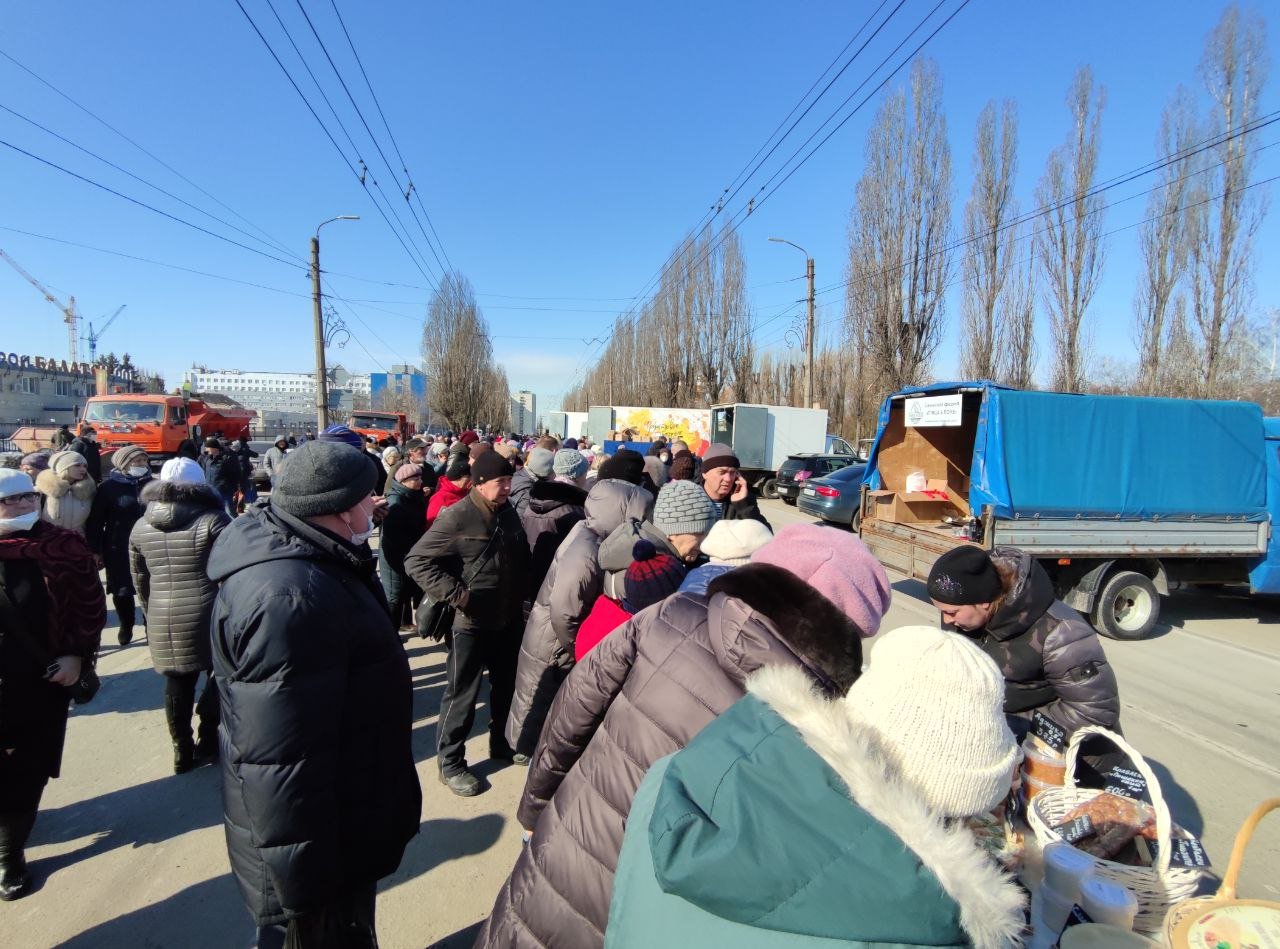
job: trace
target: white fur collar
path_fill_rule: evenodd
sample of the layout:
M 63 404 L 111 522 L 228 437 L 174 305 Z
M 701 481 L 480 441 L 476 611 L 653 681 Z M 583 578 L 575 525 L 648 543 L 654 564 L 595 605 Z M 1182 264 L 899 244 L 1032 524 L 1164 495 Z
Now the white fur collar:
M 895 772 L 878 750 L 873 733 L 851 717 L 843 700 L 830 700 L 814 691 L 813 683 L 801 670 L 786 666 L 767 666 L 754 673 L 747 681 L 748 691 L 767 704 L 798 731 L 805 743 L 831 766 L 844 783 L 853 801 L 898 837 L 925 865 L 960 909 L 960 924 L 977 949 L 996 949 L 1017 944 L 1024 922 L 1022 892 L 1005 872 L 979 847 L 968 828 L 959 823 L 947 826 Z

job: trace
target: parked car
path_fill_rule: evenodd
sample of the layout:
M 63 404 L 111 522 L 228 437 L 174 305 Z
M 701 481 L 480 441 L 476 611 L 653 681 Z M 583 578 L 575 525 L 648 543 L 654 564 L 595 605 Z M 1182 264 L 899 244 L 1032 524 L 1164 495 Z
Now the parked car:
M 862 483 L 866 470 L 866 464 L 850 464 L 824 476 L 808 478 L 800 484 L 798 500 L 798 510 L 829 522 L 857 528 Z
M 801 487 L 808 479 L 822 477 L 849 466 L 857 463 L 856 455 L 848 454 L 801 453 L 790 455 L 778 470 L 771 492 L 767 483 L 764 493 L 766 497 L 779 497 L 789 504 L 795 505 Z

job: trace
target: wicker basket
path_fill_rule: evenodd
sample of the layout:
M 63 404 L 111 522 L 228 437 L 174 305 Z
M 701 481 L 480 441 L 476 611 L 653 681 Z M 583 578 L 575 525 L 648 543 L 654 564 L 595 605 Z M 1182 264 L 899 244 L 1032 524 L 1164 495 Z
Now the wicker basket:
M 1259 823 L 1266 814 L 1280 808 L 1280 798 L 1272 798 L 1261 803 L 1245 821 L 1235 840 L 1226 873 L 1216 895 L 1188 900 L 1172 907 L 1169 911 L 1164 923 L 1166 943 L 1174 949 L 1186 949 L 1190 944 L 1191 931 L 1206 914 L 1236 911 L 1242 909 L 1259 917 L 1273 920 L 1280 915 L 1280 902 L 1237 898 L 1238 880 L 1246 849 Z
M 1075 787 L 1076 765 L 1081 742 L 1092 734 L 1104 736 L 1126 754 L 1147 782 L 1155 813 L 1159 850 L 1156 864 L 1150 867 L 1134 866 L 1094 857 L 1094 872 L 1097 877 L 1119 884 L 1133 892 L 1139 904 L 1134 929 L 1152 934 L 1161 931 L 1166 913 L 1171 906 L 1194 895 L 1198 889 L 1204 874 L 1204 870 L 1170 866 L 1171 840 L 1193 836 L 1173 822 L 1156 777 L 1142 756 L 1121 737 L 1103 728 L 1089 725 L 1078 730 L 1072 735 L 1067 749 L 1064 787 L 1044 790 L 1032 800 L 1028 809 L 1028 820 L 1041 847 L 1063 839 L 1053 826 L 1059 824 L 1071 810 L 1101 794 L 1101 790 Z

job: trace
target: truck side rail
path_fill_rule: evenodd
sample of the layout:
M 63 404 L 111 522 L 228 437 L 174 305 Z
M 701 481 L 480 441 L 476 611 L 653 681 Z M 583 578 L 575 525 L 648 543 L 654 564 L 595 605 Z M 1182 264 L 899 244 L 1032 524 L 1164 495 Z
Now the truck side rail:
M 1270 523 L 1244 520 L 1172 519 L 1131 521 L 1081 518 L 1021 518 L 995 520 L 985 546 L 1014 546 L 1039 557 L 1055 556 L 1096 557 L 1112 556 L 1129 557 L 1247 557 L 1265 555 L 1270 529 Z

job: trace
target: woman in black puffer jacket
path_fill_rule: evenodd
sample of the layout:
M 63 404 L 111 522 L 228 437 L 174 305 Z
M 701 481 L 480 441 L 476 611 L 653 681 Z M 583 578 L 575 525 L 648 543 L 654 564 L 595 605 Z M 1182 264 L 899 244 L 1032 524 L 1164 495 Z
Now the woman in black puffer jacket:
M 174 771 L 179 774 L 191 769 L 195 759 L 216 757 L 219 711 L 218 694 L 210 673 L 212 666 L 209 620 L 218 585 L 209 579 L 205 570 L 213 543 L 230 521 L 218 494 L 205 482 L 203 472 L 193 460 L 180 458 L 165 462 L 160 479 L 145 486 L 140 497 L 147 505 L 144 516 L 134 525 L 130 538 L 130 566 L 132 579 L 148 621 L 148 641 L 155 670 L 165 677 L 165 714 L 174 749 Z M 193 742 L 191 726 L 193 705 L 199 713 L 199 742 Z M 195 694 L 200 672 L 206 673 L 206 684 L 196 707 Z
M 421 588 L 405 573 L 405 557 L 426 531 L 426 513 L 428 496 L 438 483 L 436 472 L 428 466 L 405 462 L 396 466 L 393 475 L 387 478 L 385 487 L 387 503 L 386 513 L 381 525 L 381 534 L 378 555 L 378 572 L 396 627 L 402 629 L 412 623 L 414 610 L 422 598 Z
M 1116 676 L 1108 662 L 1096 632 L 1080 614 L 1056 598 L 1050 576 L 1027 552 L 1011 547 L 997 547 L 988 552 L 972 545 L 959 546 L 938 558 L 930 572 L 928 592 L 941 613 L 944 628 L 953 629 L 974 640 L 1000 666 L 1006 685 L 1005 710 L 1011 728 L 1019 739 L 1025 735 L 1035 710 L 1040 710 L 1070 734 L 1088 724 L 1118 731 L 1120 706 Z

